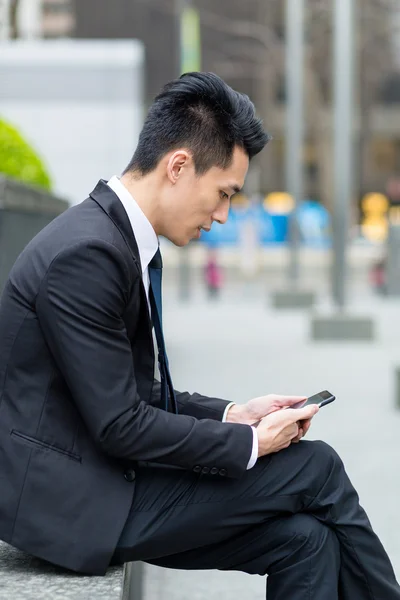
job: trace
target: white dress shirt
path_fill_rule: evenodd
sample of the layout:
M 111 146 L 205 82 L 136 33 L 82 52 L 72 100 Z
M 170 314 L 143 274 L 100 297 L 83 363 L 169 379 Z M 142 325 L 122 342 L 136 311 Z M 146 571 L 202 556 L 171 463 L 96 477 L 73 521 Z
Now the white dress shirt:
M 142 276 L 147 298 L 149 303 L 149 288 L 150 284 L 148 266 L 158 249 L 159 245 L 158 238 L 151 224 L 128 190 L 127 190 L 118 177 L 114 176 L 109 180 L 108 185 L 114 192 L 121 202 L 127 214 L 133 230 L 138 248 L 142 271 Z M 258 453 L 258 438 L 256 429 L 252 426 L 253 434 L 253 446 L 251 456 L 247 468 L 248 469 L 252 468 L 257 461 Z M 225 423 L 228 410 L 234 403 L 232 402 L 227 405 L 222 420 Z

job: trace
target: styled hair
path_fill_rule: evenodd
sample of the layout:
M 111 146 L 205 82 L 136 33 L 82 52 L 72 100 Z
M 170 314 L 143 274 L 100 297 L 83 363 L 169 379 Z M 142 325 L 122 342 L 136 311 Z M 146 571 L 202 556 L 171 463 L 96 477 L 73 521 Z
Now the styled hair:
M 124 172 L 138 172 L 143 176 L 154 170 L 162 159 L 168 152 L 182 147 L 190 151 L 193 157 L 196 175 L 202 175 L 214 166 L 224 169 L 230 167 L 235 146 L 242 148 L 250 159 L 260 152 L 271 138 L 264 130 L 261 121 L 255 114 L 255 108 L 248 96 L 233 90 L 218 76 L 212 73 L 192 72 L 166 84 L 151 106 L 144 123 L 134 155 Z

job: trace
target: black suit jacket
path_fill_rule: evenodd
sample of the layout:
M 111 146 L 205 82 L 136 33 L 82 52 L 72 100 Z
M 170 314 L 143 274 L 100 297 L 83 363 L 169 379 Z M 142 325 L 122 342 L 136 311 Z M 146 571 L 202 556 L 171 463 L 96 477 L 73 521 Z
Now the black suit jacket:
M 156 462 L 204 473 L 238 478 L 245 472 L 252 447 L 252 432 L 249 426 L 220 423 L 227 401 L 177 391 L 179 415 L 165 412 L 160 406 L 160 385 L 154 382 L 154 354 L 147 300 L 142 280 L 139 254 L 131 226 L 122 204 L 104 181 L 100 181 L 88 199 L 59 216 L 36 236 L 20 255 L 11 271 L 0 302 L 0 538 L 32 554 L 74 570 L 97 574 L 105 572 L 128 516 L 134 493 L 134 469 L 138 461 Z

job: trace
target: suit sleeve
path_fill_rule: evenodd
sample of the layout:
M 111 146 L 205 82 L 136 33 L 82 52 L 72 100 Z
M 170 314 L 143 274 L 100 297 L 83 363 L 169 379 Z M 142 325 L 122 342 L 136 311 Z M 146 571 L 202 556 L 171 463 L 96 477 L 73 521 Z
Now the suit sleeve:
M 130 344 L 122 316 L 125 310 L 129 296 L 139 284 L 139 275 L 135 278 L 119 250 L 111 244 L 98 240 L 89 240 L 64 250 L 53 260 L 41 284 L 36 300 L 36 311 L 44 336 L 57 365 L 69 388 L 73 399 L 94 441 L 106 454 L 122 459 L 157 462 L 192 469 L 197 466 L 217 467 L 231 477 L 239 477 L 245 472 L 252 447 L 252 429 L 247 425 L 223 423 L 210 419 L 199 419 L 187 414 L 173 415 L 147 403 L 139 398 Z
M 222 421 L 223 416 L 226 406 L 232 403 L 219 398 L 205 396 L 198 393 L 180 392 L 175 390 L 179 413 L 195 417 L 197 419 L 211 419 L 219 421 Z M 161 404 L 161 385 L 158 380 L 154 380 L 153 391 L 154 403 Z

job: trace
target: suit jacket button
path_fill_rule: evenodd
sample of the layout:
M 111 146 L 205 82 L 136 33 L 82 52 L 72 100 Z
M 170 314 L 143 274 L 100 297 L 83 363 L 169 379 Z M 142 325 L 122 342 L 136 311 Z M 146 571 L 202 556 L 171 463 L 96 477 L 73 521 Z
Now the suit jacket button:
M 129 482 L 133 482 L 135 479 L 136 475 L 134 470 L 133 469 L 129 469 L 125 471 L 124 476 L 125 480 Z
M 210 468 L 206 466 L 202 468 L 202 473 L 204 474 L 208 474 L 210 472 Z
M 226 469 L 220 469 L 219 471 L 219 475 L 222 476 L 226 476 L 227 472 Z
M 212 475 L 216 475 L 219 471 L 218 468 L 214 467 L 212 468 L 211 468 L 210 472 Z
M 197 465 L 193 468 L 193 471 L 196 473 L 200 473 L 202 469 L 201 466 Z

